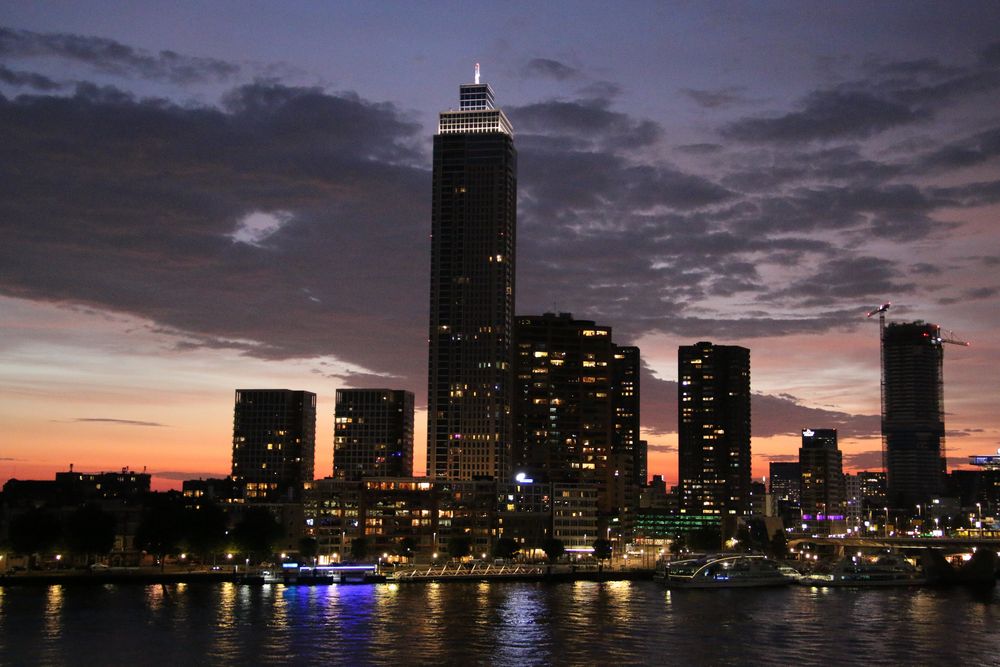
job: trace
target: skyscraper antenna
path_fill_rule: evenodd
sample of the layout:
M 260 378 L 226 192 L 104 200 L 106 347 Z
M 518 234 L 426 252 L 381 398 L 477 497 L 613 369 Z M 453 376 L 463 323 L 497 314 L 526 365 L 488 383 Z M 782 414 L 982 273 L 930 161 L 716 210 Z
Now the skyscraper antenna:
M 475 84 L 480 84 L 480 64 L 477 62 L 475 65 Z

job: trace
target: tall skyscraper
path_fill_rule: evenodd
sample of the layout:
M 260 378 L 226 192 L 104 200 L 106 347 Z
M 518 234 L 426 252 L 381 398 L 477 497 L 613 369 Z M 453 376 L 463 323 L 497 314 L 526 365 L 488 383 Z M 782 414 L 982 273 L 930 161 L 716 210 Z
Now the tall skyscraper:
M 884 413 L 883 417 L 889 506 L 909 510 L 942 493 L 945 468 L 944 453 L 944 424 L 942 372 L 943 352 L 939 326 L 918 321 L 910 323 L 890 323 L 884 330 L 883 347 Z
M 511 126 L 503 111 L 494 107 L 494 93 L 488 84 L 480 83 L 477 64 L 476 83 L 460 85 L 460 109 L 441 113 L 433 150 L 432 237 L 429 356 L 427 475 L 438 478 L 469 479 L 484 477 L 506 478 L 510 475 L 512 432 L 512 384 L 516 210 L 516 157 Z
M 612 452 L 619 461 L 627 461 L 626 465 L 630 468 L 629 482 L 636 488 L 643 486 L 647 483 L 646 470 L 646 443 L 641 440 L 640 427 L 640 351 L 638 347 L 613 345 L 612 377 L 612 393 L 614 416 Z
M 363 477 L 409 477 L 413 475 L 414 397 L 410 391 L 385 389 L 338 389 L 336 393 L 333 477 L 340 479 L 357 480 Z
M 316 395 L 310 392 L 281 389 L 240 389 L 235 392 L 232 468 L 232 477 L 237 488 L 247 502 L 274 502 L 299 501 L 304 484 L 313 480 L 314 464 L 316 408 Z
M 838 447 L 836 429 L 803 429 L 802 434 L 801 447 L 799 451 L 799 460 L 801 472 L 801 488 L 800 495 L 803 520 L 815 522 L 817 525 L 828 526 L 830 521 L 843 521 L 845 492 L 842 464 L 842 455 Z
M 750 350 L 736 346 L 717 346 L 707 341 L 679 348 L 679 462 L 680 510 L 686 514 L 746 515 L 750 512 L 751 449 Z

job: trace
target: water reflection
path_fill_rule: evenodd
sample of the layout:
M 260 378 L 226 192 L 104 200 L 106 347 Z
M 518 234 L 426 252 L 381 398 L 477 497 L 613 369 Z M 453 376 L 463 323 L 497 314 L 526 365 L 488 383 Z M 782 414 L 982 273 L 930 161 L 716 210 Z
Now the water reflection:
M 666 661 L 675 664 L 829 664 L 833 659 L 845 664 L 989 664 L 996 661 L 994 630 L 998 620 L 997 593 L 984 605 L 963 589 L 824 589 L 667 590 L 653 582 L 546 584 L 507 582 L 298 587 L 191 584 L 184 586 L 65 586 L 0 588 L 0 664 L 272 665 L 297 664 L 641 664 Z
M 44 614 L 46 638 L 50 640 L 59 638 L 62 630 L 61 621 L 61 615 L 63 604 L 64 590 L 62 585 L 53 585 L 48 587 L 47 592 L 46 606 Z

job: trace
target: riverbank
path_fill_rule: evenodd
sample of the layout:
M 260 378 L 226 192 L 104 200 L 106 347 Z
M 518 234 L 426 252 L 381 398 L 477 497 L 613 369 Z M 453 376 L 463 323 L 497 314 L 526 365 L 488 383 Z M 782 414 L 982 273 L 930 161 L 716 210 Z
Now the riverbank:
M 260 572 L 253 572 L 248 576 L 245 572 L 219 571 L 163 571 L 147 568 L 132 568 L 121 571 L 80 571 L 74 570 L 39 572 L 23 572 L 0 575 L 0 586 L 44 586 L 60 584 L 75 585 L 146 585 L 188 583 L 230 583 L 259 585 L 265 582 Z M 386 583 L 468 582 L 475 581 L 551 582 L 555 583 L 581 581 L 636 581 L 652 579 L 653 571 L 641 569 L 592 569 L 583 570 L 544 569 L 540 571 L 509 574 L 477 572 L 422 572 L 415 575 L 400 573 L 394 573 L 386 577 Z M 317 585 L 303 581 L 293 585 Z

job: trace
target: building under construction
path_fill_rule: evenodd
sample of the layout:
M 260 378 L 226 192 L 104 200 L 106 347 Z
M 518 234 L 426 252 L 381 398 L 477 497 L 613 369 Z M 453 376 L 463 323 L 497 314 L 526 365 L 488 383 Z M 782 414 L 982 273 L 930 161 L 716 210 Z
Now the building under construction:
M 882 334 L 883 387 L 883 431 L 888 488 L 888 501 L 893 507 L 912 510 L 917 504 L 925 504 L 931 497 L 941 496 L 946 468 L 943 396 L 943 341 L 939 326 L 918 321 L 906 323 L 888 323 Z

